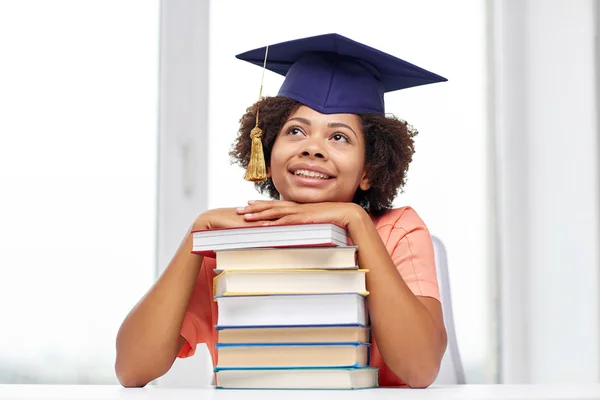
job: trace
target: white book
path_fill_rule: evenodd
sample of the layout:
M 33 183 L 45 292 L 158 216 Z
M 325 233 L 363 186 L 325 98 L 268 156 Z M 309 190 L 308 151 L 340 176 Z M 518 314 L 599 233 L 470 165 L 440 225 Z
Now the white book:
M 214 256 L 215 251 L 254 248 L 272 248 L 318 246 L 347 246 L 349 241 L 346 230 L 337 225 L 329 223 L 319 223 L 317 224 L 299 224 L 293 225 L 238 227 L 232 228 L 193 231 L 193 243 L 192 252 L 206 256 Z
M 218 304 L 218 327 L 283 326 L 334 325 L 368 325 L 368 315 L 365 296 L 354 293 L 346 294 L 270 295 L 215 297 Z
M 235 249 L 231 250 L 220 250 L 216 252 L 216 272 L 228 270 L 248 270 L 259 269 L 263 270 L 280 269 L 292 269 L 296 270 L 303 269 L 358 269 L 357 262 L 357 246 L 336 247 L 270 248 Z
M 216 387 L 223 389 L 359 389 L 374 388 L 378 386 L 378 368 L 367 367 L 346 369 L 342 368 L 332 369 L 306 368 L 284 369 L 251 369 L 229 370 L 216 370 Z
M 315 294 L 338 293 L 359 293 L 363 295 L 368 295 L 365 277 L 367 270 L 361 269 L 357 270 L 248 270 L 226 271 L 214 277 L 214 296 L 227 296 L 271 294 Z

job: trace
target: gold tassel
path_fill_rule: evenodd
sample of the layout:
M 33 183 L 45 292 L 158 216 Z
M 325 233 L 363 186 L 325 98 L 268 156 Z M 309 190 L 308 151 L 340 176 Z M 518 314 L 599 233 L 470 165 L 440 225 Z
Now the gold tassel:
M 267 175 L 264 155 L 262 143 L 262 130 L 259 126 L 259 112 L 257 107 L 256 118 L 256 122 L 255 127 L 250 131 L 251 145 L 251 151 L 249 163 L 245 175 L 243 179 L 254 182 L 261 182 L 267 180 Z M 262 91 L 268 51 L 268 45 L 266 49 L 263 69 L 263 73 L 259 95 L 259 102 L 262 97 Z
M 267 179 L 266 167 L 262 143 L 262 131 L 258 126 L 258 110 L 257 112 L 257 122 L 255 127 L 251 130 L 250 137 L 252 142 L 251 145 L 251 153 L 249 162 L 244 179 L 253 182 L 261 182 Z

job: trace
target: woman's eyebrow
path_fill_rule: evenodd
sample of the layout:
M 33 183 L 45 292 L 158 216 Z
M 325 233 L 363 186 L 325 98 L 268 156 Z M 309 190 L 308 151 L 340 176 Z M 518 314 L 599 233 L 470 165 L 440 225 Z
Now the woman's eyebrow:
M 358 139 L 358 136 L 354 130 L 348 125 L 340 122 L 333 122 L 328 124 L 328 127 L 339 128 L 346 128 L 353 132 L 353 133 Z
M 311 124 L 310 120 L 307 119 L 302 117 L 293 117 L 289 119 L 288 122 L 291 121 L 295 120 L 300 122 L 306 125 L 310 126 Z

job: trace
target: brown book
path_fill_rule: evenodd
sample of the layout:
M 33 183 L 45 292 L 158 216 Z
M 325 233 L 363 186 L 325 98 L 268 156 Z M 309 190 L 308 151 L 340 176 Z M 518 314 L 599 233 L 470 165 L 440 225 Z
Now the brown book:
M 263 367 L 362 367 L 369 365 L 369 345 L 364 343 L 356 343 L 302 344 L 292 343 L 288 344 L 220 344 L 216 346 L 218 353 L 218 368 Z

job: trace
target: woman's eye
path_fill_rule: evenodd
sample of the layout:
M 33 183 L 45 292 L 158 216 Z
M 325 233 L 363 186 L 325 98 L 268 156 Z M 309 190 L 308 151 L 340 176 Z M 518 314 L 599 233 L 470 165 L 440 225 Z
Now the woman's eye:
M 347 142 L 348 140 L 344 135 L 340 134 L 336 134 L 332 136 L 332 137 L 334 141 L 345 141 Z
M 297 135 L 302 134 L 302 131 L 300 129 L 296 128 L 292 128 L 287 132 L 292 135 Z

